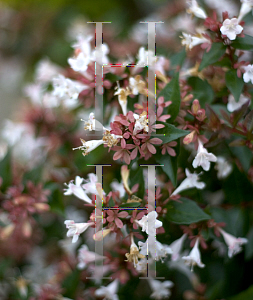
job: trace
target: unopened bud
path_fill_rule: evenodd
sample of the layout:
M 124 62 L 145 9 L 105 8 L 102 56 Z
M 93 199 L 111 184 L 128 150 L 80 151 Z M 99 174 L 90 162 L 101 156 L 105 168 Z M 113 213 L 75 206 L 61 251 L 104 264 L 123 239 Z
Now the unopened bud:
M 201 121 L 203 121 L 206 117 L 205 110 L 203 109 L 201 109 L 197 111 L 197 119 Z
M 31 225 L 29 221 L 25 221 L 27 222 L 24 222 L 22 230 L 23 231 L 23 235 L 28 238 L 30 237 L 32 233 L 32 229 Z
M 15 228 L 15 225 L 11 223 L 11 224 L 8 225 L 1 230 L 0 234 L 0 238 L 4 240 L 5 239 L 6 239 L 11 235 Z
M 188 144 L 192 142 L 195 134 L 197 132 L 195 130 L 193 131 L 184 137 L 183 142 L 184 144 Z
M 104 237 L 108 235 L 111 231 L 111 229 L 105 229 L 100 231 L 99 231 L 93 235 L 93 239 L 96 241 L 100 241 L 103 240 Z
M 123 165 L 121 168 L 121 175 L 124 187 L 127 193 L 131 195 L 132 193 L 129 187 L 128 182 L 129 174 L 130 172 L 126 165 Z
M 196 98 L 193 102 L 191 109 L 192 113 L 196 115 L 197 113 L 201 108 L 198 100 Z
M 188 94 L 190 95 L 185 96 L 182 101 L 183 102 L 187 102 L 192 100 L 193 96 L 192 94 Z
M 34 206 L 37 210 L 38 211 L 42 212 L 43 211 L 48 211 L 50 210 L 50 206 L 48 204 L 44 203 L 35 203 Z

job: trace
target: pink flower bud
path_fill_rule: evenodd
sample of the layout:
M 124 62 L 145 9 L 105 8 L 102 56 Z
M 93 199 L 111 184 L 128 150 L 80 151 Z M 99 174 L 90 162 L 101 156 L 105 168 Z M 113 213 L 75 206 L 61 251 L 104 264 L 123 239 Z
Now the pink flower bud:
M 205 111 L 204 109 L 201 109 L 197 111 L 197 119 L 200 121 L 202 121 L 206 118 Z
M 184 137 L 183 142 L 184 144 L 188 144 L 192 142 L 195 134 L 197 132 L 195 130 L 193 131 Z
M 196 98 L 193 102 L 191 109 L 192 113 L 196 115 L 197 113 L 201 108 L 198 100 Z

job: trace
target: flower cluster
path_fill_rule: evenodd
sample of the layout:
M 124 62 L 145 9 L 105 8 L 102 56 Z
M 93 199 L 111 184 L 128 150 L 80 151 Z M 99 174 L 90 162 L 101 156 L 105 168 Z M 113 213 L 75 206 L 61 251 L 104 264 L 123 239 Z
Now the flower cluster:
M 190 0 L 185 7 L 178 5 L 174 12 L 177 17 L 168 27 L 180 23 L 182 51 L 171 56 L 159 55 L 130 39 L 128 43 L 130 54 L 122 64 L 113 40 L 93 47 L 95 41 L 89 31 L 78 35 L 66 68 L 61 68 L 44 58 L 36 67 L 34 83 L 27 85 L 23 91 L 29 100 L 22 108 L 16 121 L 7 120 L 1 132 L 0 153 L 0 254 L 8 263 L 0 262 L 7 279 L 0 278 L 0 298 L 2 290 L 7 299 L 47 300 L 52 299 L 107 299 L 114 300 L 129 299 L 168 299 L 206 299 L 207 295 L 220 298 L 232 296 L 247 284 L 240 279 L 236 291 L 226 291 L 229 270 L 245 263 L 242 252 L 246 246 L 245 260 L 252 260 L 252 249 L 249 245 L 252 241 L 252 216 L 247 208 L 252 207 L 253 177 L 252 157 L 253 145 L 253 116 L 252 103 L 253 66 L 246 51 L 253 50 L 251 37 L 243 19 L 252 10 L 253 2 L 241 0 L 241 7 L 237 14 L 229 11 L 221 13 L 206 1 L 203 7 L 196 1 Z M 171 53 L 180 47 L 179 32 L 165 32 L 156 33 L 164 38 L 163 46 L 172 44 Z M 176 272 L 183 273 L 189 280 L 190 290 L 185 290 Z M 96 115 L 99 111 L 93 95 L 103 98 L 103 116 Z M 220 280 L 220 274 L 225 277 L 221 285 L 213 287 L 213 282 Z M 104 70 L 102 81 L 98 80 L 98 69 Z M 156 89 L 150 88 L 152 73 Z M 199 272 L 199 268 L 207 268 L 206 273 Z M 211 269 L 214 278 L 207 279 Z M 158 14 L 164 19 L 165 11 Z M 192 14 L 192 21 L 185 13 Z M 12 264 L 17 264 L 18 268 L 12 268 Z M 166 46 L 163 53 L 169 52 Z

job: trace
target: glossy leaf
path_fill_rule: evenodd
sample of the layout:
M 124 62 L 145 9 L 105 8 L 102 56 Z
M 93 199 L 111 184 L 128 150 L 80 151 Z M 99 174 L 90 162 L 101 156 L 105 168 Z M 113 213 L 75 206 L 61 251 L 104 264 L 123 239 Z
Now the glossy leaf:
M 245 35 L 245 37 L 237 37 L 235 41 L 232 42 L 231 46 L 237 49 L 244 50 L 253 50 L 253 37 L 248 35 Z
M 236 102 L 238 102 L 244 86 L 244 82 L 243 79 L 238 77 L 237 75 L 237 71 L 235 70 L 229 70 L 231 71 L 227 71 L 225 77 L 227 87 L 230 91 L 234 97 Z
M 191 224 L 210 219 L 210 216 L 203 211 L 195 202 L 189 199 L 185 198 L 180 198 L 179 200 L 183 203 L 176 202 L 174 201 L 169 203 L 168 207 L 168 211 L 166 216 L 170 221 L 175 223 L 178 224 Z
M 171 116 L 169 120 L 171 123 L 176 118 L 179 112 L 181 100 L 180 94 L 179 79 L 179 73 L 177 73 L 165 87 L 159 94 L 157 98 L 163 96 L 165 100 L 165 102 L 168 101 L 172 101 L 172 103 L 166 108 L 164 108 L 163 113 L 164 114 L 170 114 Z
M 173 125 L 164 122 L 158 121 L 157 120 L 157 124 L 163 124 L 165 127 L 161 129 L 157 129 L 156 132 L 156 134 L 153 134 L 152 137 L 157 137 L 163 141 L 163 145 L 164 143 L 168 143 L 186 135 L 190 133 L 190 131 L 183 130 L 178 128 Z
M 213 43 L 211 48 L 209 52 L 205 52 L 202 59 L 201 63 L 199 67 L 199 71 L 201 71 L 206 67 L 212 64 L 217 62 L 224 54 L 226 50 L 226 46 L 221 43 Z

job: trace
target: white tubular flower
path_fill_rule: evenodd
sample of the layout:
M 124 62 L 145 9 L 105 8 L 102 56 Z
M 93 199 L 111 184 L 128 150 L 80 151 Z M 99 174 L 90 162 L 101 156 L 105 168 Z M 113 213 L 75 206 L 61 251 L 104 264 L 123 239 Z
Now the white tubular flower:
M 170 287 L 171 289 L 174 285 L 173 282 L 169 281 L 160 282 L 159 280 L 149 279 L 149 283 L 152 290 L 151 298 L 158 300 L 170 297 L 171 293 L 169 289 Z
M 78 53 L 79 52 L 77 56 L 73 58 L 69 58 L 68 61 L 68 62 L 73 70 L 77 72 L 84 72 L 87 70 L 88 66 L 92 59 L 92 55 L 90 41 L 92 38 L 93 37 L 89 35 L 88 37 L 84 38 L 83 36 L 79 35 L 78 38 L 78 42 L 73 45 L 73 49 L 74 47 Z
M 238 18 L 239 23 L 244 17 L 246 15 L 252 10 L 253 5 L 253 1 L 251 0 L 241 0 L 242 5 L 241 6 Z
M 101 130 L 105 131 L 106 129 L 100 122 L 95 119 L 95 116 L 93 112 L 92 111 L 89 115 L 89 117 L 88 121 L 86 121 L 82 119 L 80 120 L 83 121 L 85 123 L 84 128 L 84 130 L 87 130 L 92 131 L 94 130 L 99 131 Z
M 188 5 L 188 9 L 185 11 L 188 13 L 194 15 L 199 18 L 204 19 L 208 18 L 207 17 L 206 13 L 205 12 L 198 4 L 196 0 L 189 0 L 191 1 L 187 1 Z
M 139 259 L 144 259 L 145 257 L 145 255 L 141 254 L 140 253 L 137 246 L 134 241 L 133 236 L 132 234 L 131 236 L 131 240 L 130 253 L 126 253 L 125 255 L 127 259 L 127 260 L 124 261 L 133 262 L 134 264 L 134 268 L 136 268 L 138 264 L 138 259 L 141 258 Z
M 60 67 L 59 67 L 51 62 L 48 58 L 47 58 L 40 60 L 36 67 L 35 74 L 35 78 L 37 82 L 42 82 L 42 83 L 51 81 L 54 76 L 58 75 L 61 70 Z
M 1 132 L 1 135 L 3 138 L 8 144 L 8 145 L 13 146 L 22 139 L 25 134 L 29 133 L 33 134 L 33 130 L 31 126 L 23 122 L 14 122 L 8 119 L 4 121 L 4 126 Z
M 226 178 L 231 172 L 232 170 L 232 166 L 224 157 L 218 156 L 217 159 L 216 166 L 215 164 L 215 169 L 218 171 L 217 176 L 220 179 Z
M 78 54 L 76 58 L 69 58 L 68 61 L 69 64 L 74 71 L 79 72 L 85 72 L 87 69 L 90 62 L 90 58 L 85 56 L 86 55 L 82 52 Z
M 234 97 L 233 95 L 229 95 L 228 99 L 227 110 L 230 112 L 234 112 L 236 110 L 240 109 L 242 106 L 243 105 L 249 101 L 250 99 L 242 94 L 241 94 L 238 102 L 236 102 Z
M 243 30 L 243 27 L 239 25 L 238 19 L 237 18 L 233 18 L 231 19 L 226 19 L 223 23 L 222 28 L 221 26 L 220 30 L 222 34 L 222 35 L 226 35 L 230 40 L 234 40 L 236 39 L 236 35 L 240 34 Z
M 118 100 L 120 105 L 122 109 L 123 115 L 126 115 L 127 113 L 127 96 L 131 94 L 131 92 L 129 88 L 128 87 L 124 88 L 120 88 L 119 84 L 118 83 L 117 90 L 114 94 L 114 95 L 118 95 Z
M 244 82 L 248 83 L 249 82 L 251 81 L 252 85 L 253 83 L 253 65 L 249 65 L 245 67 L 244 66 L 245 72 L 243 75 L 243 78 Z
M 146 85 L 144 81 L 142 79 L 141 81 L 141 76 L 139 75 L 134 76 L 136 77 L 130 77 L 129 80 L 129 85 L 132 91 L 132 94 L 136 95 L 145 93 L 145 85 Z
M 115 191 L 118 191 L 119 193 L 120 198 L 124 197 L 125 193 L 126 193 L 123 182 L 120 183 L 116 181 L 114 181 L 110 184 L 111 188 Z
M 221 229 L 220 227 L 219 230 L 223 237 L 228 247 L 228 255 L 230 258 L 242 251 L 242 245 L 248 243 L 248 239 L 244 238 L 237 238 Z
M 78 263 L 77 267 L 78 269 L 82 269 L 86 268 L 87 264 L 88 264 L 95 261 L 96 259 L 101 260 L 103 260 L 105 257 L 97 254 L 97 256 L 95 252 L 89 251 L 88 246 L 84 244 L 84 246 L 83 244 L 79 250 L 78 248 Z
M 90 226 L 91 226 L 95 224 L 93 222 L 87 223 L 76 223 L 72 220 L 67 220 L 63 223 L 65 224 L 67 229 L 68 229 L 67 236 L 68 237 L 73 237 L 72 242 L 73 243 L 75 243 L 78 239 L 80 234 L 87 230 Z
M 80 199 L 88 203 L 92 203 L 92 200 L 89 198 L 84 190 L 81 185 L 84 179 L 76 175 L 75 182 L 74 184 L 72 180 L 69 184 L 64 183 L 68 188 L 64 190 L 64 195 L 71 195 L 73 194 Z
M 198 182 L 199 178 L 199 175 L 194 173 L 190 173 L 188 169 L 185 169 L 186 176 L 187 176 L 181 183 L 178 187 L 170 196 L 178 194 L 182 191 L 187 189 L 195 187 L 198 189 L 202 189 L 205 187 L 205 183 L 203 182 Z
M 138 244 L 141 250 L 140 253 L 143 255 L 148 255 L 150 254 L 153 259 L 157 261 L 157 260 L 161 260 L 163 263 L 163 260 L 167 255 L 172 254 L 172 250 L 169 246 L 165 245 L 164 245 L 156 240 L 155 236 L 149 235 L 149 236 L 145 243 L 139 241 Z
M 85 156 L 95 149 L 99 146 L 105 143 L 106 142 L 102 139 L 103 140 L 94 140 L 86 141 L 82 139 L 80 139 L 82 143 L 82 146 L 76 147 L 78 148 L 73 148 L 73 150 L 80 149 L 84 150 L 83 151 L 83 155 Z
M 146 132 L 150 131 L 149 130 L 148 123 L 147 114 L 148 113 L 144 112 L 143 113 L 139 115 L 137 114 L 133 114 L 134 117 L 136 121 L 135 120 L 135 124 L 133 132 L 134 135 L 137 134 L 137 131 L 144 130 Z
M 189 34 L 182 32 L 183 37 L 182 38 L 181 44 L 186 46 L 186 50 L 190 50 L 197 45 L 204 43 L 210 43 L 210 41 L 201 34 L 195 35 L 197 36 L 191 36 L 193 35 Z
M 102 297 L 106 297 L 103 299 L 110 300 L 119 300 L 117 293 L 118 289 L 119 282 L 118 279 L 115 279 L 114 281 L 107 286 L 102 286 L 98 289 L 95 292 L 95 296 Z
M 98 181 L 98 180 L 97 176 L 93 173 L 89 173 L 88 176 L 89 179 L 88 180 L 84 180 L 85 182 L 86 183 L 82 185 L 83 189 L 88 193 L 95 194 L 97 194 L 97 189 L 96 184 Z
M 185 264 L 191 266 L 191 271 L 193 271 L 193 266 L 197 265 L 202 268 L 206 266 L 201 262 L 201 258 L 199 248 L 199 238 L 197 238 L 197 239 L 194 246 L 191 251 L 189 255 L 187 256 L 183 256 L 182 258 L 185 262 Z
M 144 232 L 144 231 L 149 235 L 155 236 L 156 234 L 156 229 L 162 226 L 163 223 L 160 221 L 156 219 L 158 215 L 156 211 L 151 211 L 153 212 L 148 213 L 148 215 L 142 217 L 142 219 L 138 221 L 138 220 L 135 221 L 138 225 L 142 227 L 142 231 Z
M 58 75 L 58 76 L 53 78 L 53 86 L 54 90 L 53 91 L 53 95 L 65 99 L 77 100 L 80 92 L 87 88 L 87 86 L 80 83 L 76 81 L 74 81 L 68 78 L 66 78 L 62 75 Z
M 171 257 L 172 261 L 177 261 L 180 257 L 180 256 L 182 249 L 184 241 L 187 235 L 185 234 L 183 234 L 180 239 L 175 240 L 171 245 L 168 246 L 170 247 L 172 251 L 172 255 Z
M 97 63 L 101 65 L 110 63 L 109 62 L 109 57 L 108 59 L 107 55 L 110 51 L 108 45 L 106 44 L 101 44 L 97 49 L 93 50 L 91 57 L 92 60 L 97 62 Z M 98 56 L 97 54 L 98 52 Z
M 196 167 L 200 166 L 206 171 L 208 171 L 210 168 L 210 162 L 215 162 L 217 161 L 217 157 L 213 154 L 208 152 L 203 146 L 202 142 L 199 139 L 198 141 L 199 145 L 198 147 L 198 151 L 196 156 L 192 164 L 194 168 L 198 168 Z
M 143 48 L 142 46 L 139 50 L 137 57 L 138 57 L 137 65 L 141 65 L 139 66 L 142 67 L 149 65 L 154 67 L 154 66 L 156 62 L 156 57 L 154 52 L 150 50 L 145 50 L 144 46 Z M 148 61 L 148 60 L 150 56 L 150 61 Z
M 79 49 L 88 57 L 90 56 L 91 52 L 91 48 L 90 41 L 91 41 L 93 37 L 92 35 L 84 36 L 80 34 L 78 34 L 77 38 L 77 42 L 72 45 L 73 48 L 75 49 Z

